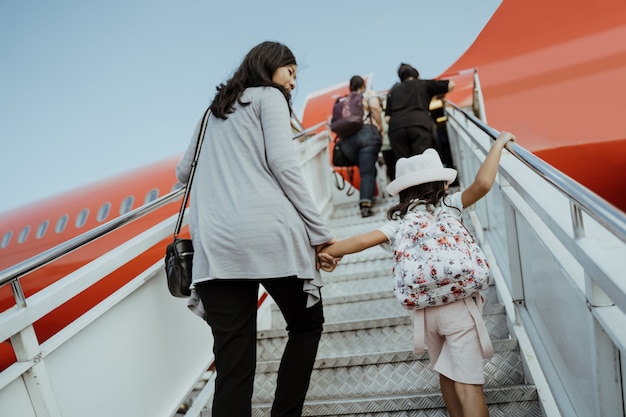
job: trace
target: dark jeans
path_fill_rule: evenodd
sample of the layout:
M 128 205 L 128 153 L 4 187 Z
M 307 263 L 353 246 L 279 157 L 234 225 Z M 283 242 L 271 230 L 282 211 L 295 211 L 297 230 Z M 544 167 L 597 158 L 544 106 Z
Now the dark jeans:
M 408 158 L 412 156 L 420 154 L 428 148 L 433 148 L 438 151 L 440 151 L 434 136 L 433 129 L 420 126 L 407 126 L 409 127 L 399 128 L 389 132 L 390 145 L 397 159 L 403 157 Z
M 360 177 L 360 196 L 359 203 L 366 202 L 370 204 L 374 196 L 376 181 L 376 165 L 378 158 L 378 154 L 382 145 L 382 139 L 380 134 L 374 126 L 366 123 L 356 134 L 341 139 L 342 149 L 347 157 L 358 164 Z
M 324 322 L 322 301 L 306 309 L 307 295 L 303 290 L 303 281 L 294 277 L 260 280 L 213 280 L 198 284 L 196 288 L 206 311 L 207 321 L 213 333 L 216 376 L 212 417 L 251 417 L 251 402 L 253 391 L 256 362 L 256 346 L 257 302 L 259 283 L 261 283 L 279 307 L 287 323 L 288 340 L 280 363 L 271 417 L 300 417 L 309 383 Z

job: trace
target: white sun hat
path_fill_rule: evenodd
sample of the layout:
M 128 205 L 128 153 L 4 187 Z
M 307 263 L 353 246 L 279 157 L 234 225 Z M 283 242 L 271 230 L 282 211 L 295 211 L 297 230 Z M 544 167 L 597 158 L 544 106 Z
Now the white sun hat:
M 389 183 L 386 188 L 387 192 L 394 196 L 398 195 L 400 191 L 415 185 L 438 181 L 445 181 L 452 184 L 457 175 L 457 170 L 450 168 L 444 168 L 438 153 L 435 149 L 430 148 L 425 150 L 422 154 L 413 156 L 409 158 L 399 158 L 396 164 L 396 179 Z

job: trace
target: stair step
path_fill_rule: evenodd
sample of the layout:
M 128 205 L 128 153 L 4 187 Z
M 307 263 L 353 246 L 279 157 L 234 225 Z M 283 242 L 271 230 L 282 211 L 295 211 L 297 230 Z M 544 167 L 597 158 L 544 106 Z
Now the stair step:
M 437 374 L 429 368 L 429 354 L 416 355 L 410 350 L 401 350 L 345 356 L 334 354 L 330 356 L 318 355 L 311 378 L 307 399 L 312 400 L 383 396 L 414 393 L 418 389 L 422 392 L 439 392 L 439 379 Z M 493 357 L 484 361 L 485 387 L 493 387 L 523 384 L 524 378 L 517 341 L 512 339 L 493 341 L 495 353 Z M 254 402 L 268 402 L 272 399 L 276 384 L 276 378 L 280 360 L 258 362 L 255 378 Z
M 355 353 L 380 352 L 385 350 L 412 349 L 413 337 L 412 321 L 408 314 L 393 297 L 377 298 L 377 293 L 342 297 L 332 300 L 325 300 L 325 323 L 319 349 L 318 357 L 326 351 L 330 353 L 346 352 L 346 354 Z M 272 309 L 272 328 L 257 331 L 257 344 L 260 360 L 272 360 L 280 358 L 287 338 L 284 319 L 278 309 Z M 483 311 L 483 319 L 492 340 L 509 338 L 509 333 L 504 306 L 500 304 L 485 304 Z
M 445 417 L 449 416 L 440 393 L 416 393 L 397 395 L 333 400 L 313 401 L 305 401 L 303 415 L 308 416 L 376 417 Z M 538 417 L 542 415 L 535 387 L 527 385 L 490 388 L 485 388 L 485 395 L 491 417 Z M 270 415 L 271 403 L 255 404 L 252 412 L 254 417 L 265 417 Z
M 340 286 L 333 288 L 333 297 L 323 296 L 325 323 L 335 323 L 343 321 L 365 320 L 379 318 L 408 315 L 407 310 L 403 308 L 387 285 L 381 285 L 377 279 L 365 279 L 358 282 L 353 282 L 351 286 L 358 286 L 361 292 L 357 292 L 349 286 Z M 485 314 L 505 314 L 503 306 L 493 308 L 496 297 L 491 287 L 483 293 L 486 303 L 483 309 Z M 285 328 L 285 321 L 277 305 L 273 302 L 270 307 L 272 328 Z M 504 338 L 508 333 L 505 322 L 502 329 L 505 333 L 500 333 L 494 338 Z
M 365 320 L 379 318 L 393 317 L 407 315 L 407 312 L 395 298 L 389 290 L 383 293 L 379 292 L 374 292 L 365 294 L 347 295 L 329 299 L 324 297 L 324 311 L 325 321 L 327 324 L 345 321 Z M 272 307 L 272 328 L 282 328 L 286 325 L 280 309 Z
M 318 351 L 318 357 L 324 357 L 334 355 L 362 354 L 397 350 L 402 349 L 413 350 L 413 332 L 411 318 L 406 315 L 382 318 L 378 318 L 364 321 L 359 320 L 336 323 L 325 323 Z M 284 328 L 276 329 L 258 330 L 257 335 L 257 360 L 268 361 L 277 360 L 281 357 L 287 338 L 287 333 Z M 492 340 L 496 339 L 491 333 L 502 333 L 506 326 L 500 313 L 484 315 L 486 325 Z M 497 313 L 499 307 L 493 307 Z M 485 305 L 486 310 L 492 308 Z

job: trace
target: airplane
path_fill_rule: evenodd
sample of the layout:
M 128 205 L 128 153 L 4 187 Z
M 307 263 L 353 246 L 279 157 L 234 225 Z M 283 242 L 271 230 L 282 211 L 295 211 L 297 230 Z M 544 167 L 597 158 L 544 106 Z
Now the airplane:
M 622 210 L 626 212 L 626 194 L 613 192 L 626 188 L 626 130 L 623 125 L 621 101 L 626 94 L 623 78 L 626 73 L 626 44 L 618 40 L 626 39 L 626 3 L 622 0 L 604 0 L 602 9 L 594 3 L 547 2 L 540 0 L 504 1 L 472 45 L 461 57 L 437 78 L 455 80 L 457 87 L 446 98 L 460 105 L 471 107 L 474 102 L 473 76 L 477 73 L 487 107 L 490 126 L 515 132 L 521 145 L 570 176 Z M 0 219 L 0 271 L 9 268 L 168 193 L 178 187 L 174 173 L 179 154 L 153 164 L 6 212 Z M 20 278 L 26 298 L 140 232 L 177 213 L 180 202 L 171 202 L 150 215 Z M 39 341 L 44 341 L 119 288 L 144 268 L 162 258 L 168 240 L 164 240 L 34 324 Z M 346 85 L 341 85 L 309 95 L 299 123 L 304 127 L 318 126 L 322 130 L 337 96 L 346 92 Z M 15 359 L 9 340 L 0 343 L 0 370 L 7 368 Z M 16 307 L 10 285 L 0 287 L 0 312 Z
M 2 237 L 0 244 L 0 270 L 4 270 L 97 227 L 180 187 L 174 173 L 180 156 L 174 156 L 135 170 L 9 211 L 3 215 L 0 228 Z M 179 203 L 172 203 L 136 222 L 131 223 L 103 239 L 94 242 L 22 277 L 20 281 L 26 298 L 132 237 L 163 220 L 179 210 Z M 37 322 L 34 327 L 38 337 L 44 341 L 126 283 L 149 263 L 153 263 L 165 253 L 161 244 L 145 252 L 144 257 L 132 261 L 88 289 L 56 311 Z M 0 371 L 15 361 L 12 348 L 6 340 L 0 344 Z M 4 311 L 16 304 L 9 284 L 0 288 L 0 311 Z

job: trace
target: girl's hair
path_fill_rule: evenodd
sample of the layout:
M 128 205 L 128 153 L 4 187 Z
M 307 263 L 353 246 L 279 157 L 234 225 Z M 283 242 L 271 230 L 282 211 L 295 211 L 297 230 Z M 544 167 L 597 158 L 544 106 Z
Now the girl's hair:
M 398 75 L 401 81 L 405 81 L 407 79 L 411 77 L 415 78 L 419 78 L 419 71 L 410 65 L 405 63 L 401 63 L 398 69 Z
M 265 41 L 259 44 L 251 49 L 244 58 L 241 64 L 232 77 L 225 83 L 220 84 L 216 88 L 217 92 L 210 107 L 213 115 L 224 120 L 234 111 L 235 101 L 245 107 L 251 103 L 241 101 L 241 97 L 245 89 L 250 87 L 269 86 L 279 89 L 283 94 L 288 103 L 290 114 L 292 110 L 290 93 L 282 86 L 272 81 L 273 75 L 278 68 L 290 65 L 297 65 L 295 57 L 288 47 L 278 42 Z
M 387 214 L 388 220 L 397 220 L 403 218 L 407 213 L 411 207 L 417 204 L 424 204 L 429 212 L 433 213 L 433 207 L 438 207 L 441 203 L 446 195 L 445 181 L 437 181 L 416 185 L 399 192 L 399 203 L 389 209 Z

